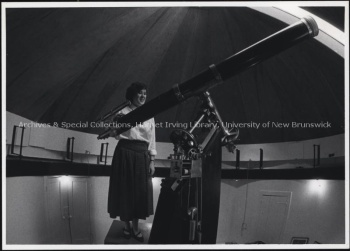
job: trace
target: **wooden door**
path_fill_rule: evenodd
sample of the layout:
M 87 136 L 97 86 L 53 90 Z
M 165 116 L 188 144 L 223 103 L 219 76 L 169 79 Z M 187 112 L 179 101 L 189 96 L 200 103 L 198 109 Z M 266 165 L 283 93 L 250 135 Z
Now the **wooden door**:
M 91 238 L 90 216 L 89 197 L 89 179 L 85 177 L 62 177 L 57 176 L 53 177 L 45 177 L 46 199 L 46 207 L 49 237 L 49 244 L 91 244 Z
M 256 235 L 258 240 L 268 244 L 277 244 L 281 243 L 284 231 L 288 216 L 291 196 L 291 192 L 281 192 L 265 191 L 260 192 L 260 200 L 259 217 L 257 223 L 257 228 Z
M 69 194 L 68 199 L 69 209 L 69 214 L 71 233 L 72 244 L 90 244 L 91 242 L 90 210 L 89 209 L 89 185 L 88 178 L 82 177 L 77 177 L 70 180 L 68 188 Z
M 46 208 L 48 227 L 49 244 L 70 244 L 71 242 L 70 230 L 69 221 L 69 216 L 68 193 L 67 188 L 63 185 L 59 178 L 60 177 L 46 177 L 45 181 L 46 197 Z

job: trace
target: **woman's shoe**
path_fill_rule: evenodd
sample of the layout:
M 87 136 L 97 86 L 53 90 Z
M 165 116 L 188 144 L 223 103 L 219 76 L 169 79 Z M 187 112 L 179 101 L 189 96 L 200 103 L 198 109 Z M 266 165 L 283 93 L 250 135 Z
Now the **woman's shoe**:
M 129 230 L 125 228 L 123 228 L 123 237 L 127 239 L 130 239 L 131 235 L 131 234 L 130 230 Z
M 144 238 L 141 232 L 142 231 L 137 231 L 139 232 L 135 234 L 134 231 L 132 231 L 133 233 L 134 238 L 138 241 L 140 242 L 144 242 Z

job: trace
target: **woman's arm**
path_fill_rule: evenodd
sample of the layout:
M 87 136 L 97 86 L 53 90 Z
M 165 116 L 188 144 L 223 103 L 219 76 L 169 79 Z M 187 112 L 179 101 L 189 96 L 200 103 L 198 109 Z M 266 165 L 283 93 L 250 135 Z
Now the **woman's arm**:
M 152 157 L 154 161 L 156 154 L 157 156 L 156 145 L 155 128 L 155 122 L 153 117 L 150 122 L 151 122 L 151 132 L 149 146 L 149 154 L 152 160 Z
M 152 177 L 155 171 L 155 167 L 154 163 L 155 161 L 155 157 L 157 153 L 156 148 L 155 131 L 155 123 L 154 118 L 150 121 L 151 123 L 151 137 L 149 145 L 150 164 L 150 170 Z

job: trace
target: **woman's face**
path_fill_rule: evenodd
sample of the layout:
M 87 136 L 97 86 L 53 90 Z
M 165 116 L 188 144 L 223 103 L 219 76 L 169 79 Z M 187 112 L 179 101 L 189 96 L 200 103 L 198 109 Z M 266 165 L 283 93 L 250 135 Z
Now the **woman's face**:
M 147 95 L 147 91 L 144 89 L 142 90 L 134 96 L 133 101 L 132 103 L 137 107 L 138 107 L 144 104 L 146 100 Z

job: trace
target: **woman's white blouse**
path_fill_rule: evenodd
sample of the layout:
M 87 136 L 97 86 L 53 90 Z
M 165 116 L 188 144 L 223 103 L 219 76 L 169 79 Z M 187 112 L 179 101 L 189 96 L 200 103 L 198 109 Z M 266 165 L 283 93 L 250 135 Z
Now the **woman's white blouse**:
M 135 140 L 145 141 L 150 144 L 149 145 L 148 147 L 149 153 L 151 155 L 156 155 L 157 153 L 156 149 L 155 134 L 155 123 L 154 118 L 152 118 L 148 120 L 142 123 L 143 124 L 132 128 L 127 131 L 122 133 L 115 138 L 118 140 L 122 139 Z M 132 109 L 128 106 L 118 112 L 125 115 L 126 114 L 132 111 Z

